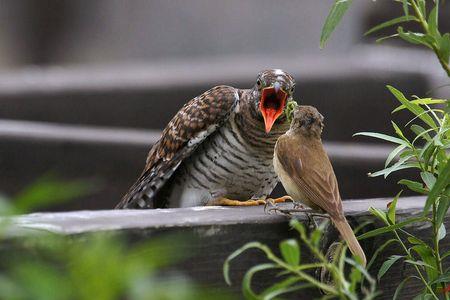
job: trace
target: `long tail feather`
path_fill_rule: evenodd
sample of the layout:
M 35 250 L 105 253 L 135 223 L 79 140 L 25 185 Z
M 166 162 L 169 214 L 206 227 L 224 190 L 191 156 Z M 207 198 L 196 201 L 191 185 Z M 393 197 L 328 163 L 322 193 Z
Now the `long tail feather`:
M 365 268 L 367 262 L 366 257 L 364 251 L 360 245 L 352 229 L 345 218 L 346 217 L 341 217 L 337 218 L 332 218 L 332 220 L 342 237 L 347 243 L 348 246 L 353 255 L 360 257 L 362 260 L 362 264 Z

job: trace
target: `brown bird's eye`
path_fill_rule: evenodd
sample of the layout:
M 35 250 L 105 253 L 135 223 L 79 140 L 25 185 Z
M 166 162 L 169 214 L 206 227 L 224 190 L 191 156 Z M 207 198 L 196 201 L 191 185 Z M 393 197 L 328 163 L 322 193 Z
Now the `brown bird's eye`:
M 261 88 L 262 87 L 262 83 L 260 79 L 259 78 L 256 82 L 258 88 Z
M 290 93 L 292 94 L 294 92 L 295 88 L 295 86 L 292 86 L 290 89 Z

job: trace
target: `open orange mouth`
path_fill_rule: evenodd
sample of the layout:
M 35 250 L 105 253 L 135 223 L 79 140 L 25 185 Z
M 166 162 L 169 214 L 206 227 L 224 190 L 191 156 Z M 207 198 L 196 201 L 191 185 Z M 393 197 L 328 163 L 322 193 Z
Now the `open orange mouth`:
M 276 120 L 283 112 L 285 104 L 287 97 L 287 93 L 280 88 L 276 89 L 273 87 L 267 87 L 262 90 L 261 100 L 259 106 L 261 112 L 264 119 L 266 133 L 270 132 L 273 125 Z

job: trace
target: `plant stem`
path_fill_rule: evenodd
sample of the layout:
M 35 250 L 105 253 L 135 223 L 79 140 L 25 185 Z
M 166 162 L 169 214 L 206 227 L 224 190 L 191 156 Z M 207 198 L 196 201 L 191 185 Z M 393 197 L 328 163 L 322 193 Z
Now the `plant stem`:
M 439 227 L 440 225 L 436 223 L 436 219 L 437 211 L 436 203 L 434 203 L 432 208 L 433 218 L 433 234 L 434 250 L 434 254 L 436 262 L 436 265 L 438 269 L 439 275 L 443 275 L 442 261 L 440 256 L 439 239 L 438 233 L 439 231 Z M 449 298 L 448 292 L 446 291 L 446 287 L 445 283 L 441 283 L 441 286 L 444 292 L 445 298 L 446 299 L 448 300 Z
M 410 0 L 411 6 L 412 6 L 417 17 L 425 33 L 425 34 L 429 34 L 429 29 L 428 24 L 425 18 L 420 11 L 417 4 L 415 0 Z M 435 43 L 432 43 L 431 46 L 439 61 L 439 62 L 444 70 L 447 74 L 448 77 L 450 77 L 450 67 L 448 63 L 442 58 L 439 52 L 439 50 Z
M 429 291 L 434 298 L 434 299 L 439 300 L 439 299 L 424 277 L 417 265 L 414 265 L 414 267 L 423 283 Z M 414 257 L 411 256 L 407 248 L 401 239 L 397 232 L 397 230 L 393 230 L 394 233 L 398 241 L 399 241 L 409 260 L 415 261 Z

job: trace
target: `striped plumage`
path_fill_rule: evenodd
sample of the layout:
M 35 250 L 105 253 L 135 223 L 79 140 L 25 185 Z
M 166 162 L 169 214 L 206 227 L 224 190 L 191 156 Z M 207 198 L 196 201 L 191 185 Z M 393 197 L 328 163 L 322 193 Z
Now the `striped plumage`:
M 227 86 L 218 86 L 191 100 L 178 112 L 164 130 L 161 138 L 150 151 L 144 172 L 119 203 L 118 208 L 143 208 L 196 206 L 209 204 L 215 199 L 222 197 L 239 200 L 256 199 L 263 199 L 269 195 L 277 183 L 277 178 L 272 165 L 273 151 L 277 138 L 289 128 L 284 112 L 275 116 L 273 125 L 267 134 L 267 116 L 260 113 L 263 109 L 275 111 L 269 106 L 283 105 L 275 108 L 282 111 L 287 102 L 292 99 L 294 81 L 290 75 L 277 69 L 260 72 L 257 83 L 252 89 L 242 90 Z M 286 94 L 284 100 L 277 104 L 280 97 L 277 93 Z

